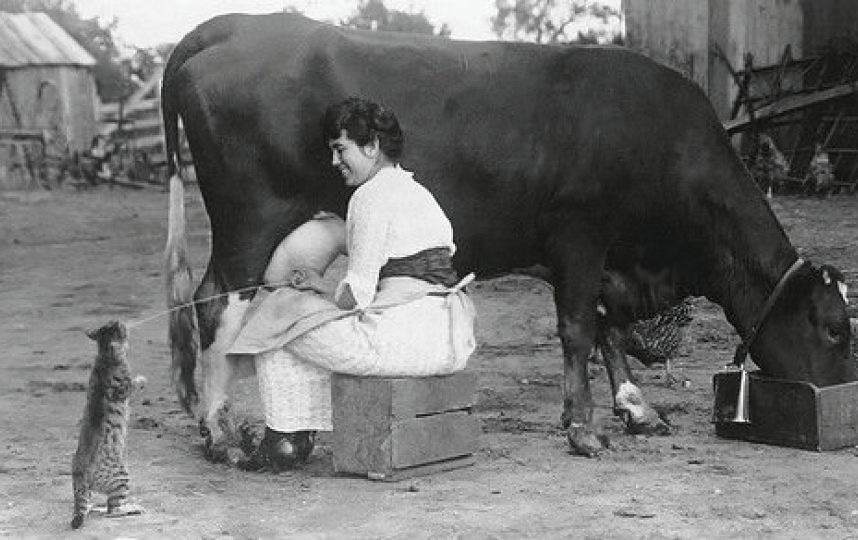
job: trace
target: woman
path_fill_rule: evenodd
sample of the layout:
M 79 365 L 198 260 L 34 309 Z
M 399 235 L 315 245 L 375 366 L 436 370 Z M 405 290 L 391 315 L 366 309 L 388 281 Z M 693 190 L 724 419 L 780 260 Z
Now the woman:
M 312 450 L 315 431 L 331 429 L 330 372 L 383 376 L 425 376 L 447 374 L 463 369 L 475 346 L 473 334 L 473 306 L 463 292 L 450 260 L 455 250 L 450 222 L 429 191 L 414 180 L 412 174 L 398 166 L 404 140 L 395 114 L 376 103 L 352 97 L 327 109 L 322 128 L 332 154 L 332 164 L 342 175 L 346 185 L 356 188 L 348 204 L 345 229 L 348 264 L 346 275 L 332 292 L 317 271 L 306 268 L 303 279 L 293 285 L 303 295 L 332 294 L 336 306 L 326 305 L 333 316 L 274 349 L 256 354 L 256 367 L 266 419 L 266 435 L 247 468 L 269 466 L 278 471 L 306 460 Z M 318 315 L 319 300 L 312 301 Z

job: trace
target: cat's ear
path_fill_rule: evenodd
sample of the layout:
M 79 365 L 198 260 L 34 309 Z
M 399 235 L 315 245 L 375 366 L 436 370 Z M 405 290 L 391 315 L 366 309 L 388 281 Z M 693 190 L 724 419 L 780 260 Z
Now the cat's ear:
M 93 340 L 97 340 L 98 339 L 99 329 L 97 328 L 95 329 L 90 329 L 85 331 L 86 335 L 91 339 Z

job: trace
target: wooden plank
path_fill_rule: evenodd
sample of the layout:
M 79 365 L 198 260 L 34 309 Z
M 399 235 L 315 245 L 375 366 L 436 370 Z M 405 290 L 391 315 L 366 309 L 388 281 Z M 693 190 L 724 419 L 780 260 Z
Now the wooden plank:
M 394 470 L 387 472 L 376 472 L 372 471 L 367 473 L 367 477 L 371 480 L 379 481 L 394 482 L 413 477 L 434 474 L 473 465 L 476 461 L 476 457 L 471 455 L 460 457 L 427 464 L 401 469 Z
M 472 372 L 460 372 L 451 375 L 415 378 L 391 379 L 392 389 L 392 398 L 391 412 L 394 418 L 399 419 L 410 418 L 420 415 L 471 408 L 474 404 L 476 389 L 476 374 Z
M 819 410 L 818 414 L 820 438 L 819 445 L 819 450 L 828 450 L 855 445 L 858 440 L 858 395 L 858 382 L 854 382 L 820 388 Z
M 153 117 L 147 117 L 129 120 L 125 125 L 126 129 L 139 130 L 156 128 L 160 128 L 162 121 L 160 116 Z
M 816 418 L 816 387 L 809 383 L 765 379 L 751 373 L 749 383 L 749 423 L 735 423 L 731 421 L 734 415 L 740 375 L 736 372 L 716 374 L 714 382 L 716 397 L 715 413 L 716 435 L 723 437 L 784 446 L 815 450 L 819 450 L 819 433 Z
M 363 378 L 337 374 L 332 374 L 333 467 L 335 471 L 364 474 L 368 471 L 385 471 L 390 469 L 391 387 L 384 379 Z
M 476 450 L 480 426 L 478 418 L 468 410 L 473 406 L 476 384 L 476 375 L 470 371 L 446 376 L 411 378 L 360 377 L 338 374 L 332 375 L 333 436 L 332 441 L 334 470 L 339 473 L 390 475 L 396 470 L 422 466 L 471 454 Z
M 153 148 L 160 146 L 158 145 L 164 146 L 164 139 L 162 135 L 158 134 L 153 135 L 137 136 L 133 137 L 134 144 L 136 149 Z
M 466 412 L 454 412 L 399 421 L 393 424 L 391 436 L 391 469 L 399 469 L 471 454 L 476 451 L 480 425 L 477 417 Z
M 820 388 L 808 382 L 773 379 L 751 374 L 749 389 L 749 409 L 750 423 L 731 423 L 735 411 L 739 377 L 737 372 L 716 374 L 713 381 L 715 392 L 715 411 L 714 418 L 717 436 L 820 451 L 835 449 L 858 444 L 858 382 L 827 386 Z
M 771 104 L 761 107 L 755 111 L 755 120 L 758 121 L 776 117 L 785 114 L 830 100 L 847 96 L 858 91 L 858 81 L 807 94 L 793 95 L 787 96 Z M 728 133 L 733 133 L 741 131 L 749 125 L 751 121 L 747 114 L 734 119 L 724 122 L 724 126 Z
M 816 413 L 818 399 L 816 387 L 808 383 L 797 383 L 752 377 L 750 395 L 750 417 L 755 433 L 755 439 L 761 442 L 774 441 L 783 441 L 779 444 L 812 449 L 817 449 L 819 442 L 819 431 Z
M 42 141 L 44 136 L 43 130 L 39 129 L 15 128 L 0 128 L 0 139 L 11 139 L 16 140 L 20 139 L 25 140 L 33 140 Z
M 116 176 L 109 179 L 109 183 L 123 187 L 128 188 L 134 189 L 138 190 L 145 189 L 147 185 L 143 183 L 139 182 L 134 182 L 121 177 Z

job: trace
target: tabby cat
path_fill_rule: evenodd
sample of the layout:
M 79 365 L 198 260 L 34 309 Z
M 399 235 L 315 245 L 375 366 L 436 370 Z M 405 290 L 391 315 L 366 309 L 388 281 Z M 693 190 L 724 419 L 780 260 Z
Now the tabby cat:
M 129 476 L 126 464 L 126 440 L 129 411 L 129 396 L 133 385 L 127 360 L 128 346 L 128 335 L 125 325 L 117 321 L 112 321 L 100 328 L 88 331 L 86 335 L 97 342 L 98 351 L 89 381 L 87 400 L 81 425 L 77 450 L 73 462 L 73 475 L 74 511 L 71 527 L 75 529 L 80 528 L 91 507 L 90 498 L 93 490 L 107 495 L 107 511 L 109 515 L 123 515 L 140 512 L 128 508 Z

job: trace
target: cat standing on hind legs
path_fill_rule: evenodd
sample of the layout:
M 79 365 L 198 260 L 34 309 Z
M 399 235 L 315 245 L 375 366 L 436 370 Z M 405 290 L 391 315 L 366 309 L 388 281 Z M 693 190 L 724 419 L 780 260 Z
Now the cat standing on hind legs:
M 129 476 L 126 464 L 126 441 L 129 412 L 129 396 L 133 385 L 127 360 L 128 346 L 128 335 L 125 325 L 117 321 L 112 321 L 100 328 L 88 331 L 86 335 L 97 342 L 98 351 L 89 381 L 86 404 L 81 424 L 77 450 L 74 457 L 72 470 L 74 501 L 74 512 L 71 526 L 75 529 L 80 528 L 91 507 L 91 491 L 107 494 L 107 514 L 113 516 L 141 513 L 142 508 L 128 503 Z

